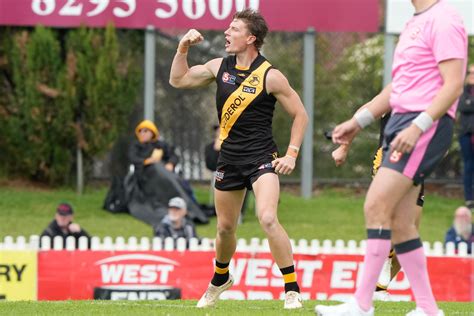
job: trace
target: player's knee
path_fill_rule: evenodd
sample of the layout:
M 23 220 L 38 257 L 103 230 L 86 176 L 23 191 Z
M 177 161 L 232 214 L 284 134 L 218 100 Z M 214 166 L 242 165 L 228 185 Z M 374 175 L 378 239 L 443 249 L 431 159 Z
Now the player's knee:
M 223 235 L 230 235 L 235 234 L 236 229 L 235 225 L 234 225 L 229 222 L 226 222 L 222 223 L 218 223 L 217 228 L 217 233 L 222 236 Z
M 371 219 L 375 217 L 381 210 L 380 211 L 381 205 L 383 203 L 379 203 L 372 199 L 366 199 L 365 203 L 364 204 L 364 212 L 366 219 Z
M 402 236 L 404 235 L 412 229 L 414 228 L 415 224 L 409 222 L 404 219 L 399 217 L 395 217 L 392 221 L 391 229 L 392 231 L 392 235 L 397 236 Z
M 379 201 L 372 199 L 366 199 L 364 206 L 364 213 L 367 226 L 381 226 L 390 225 L 390 220 L 388 216 L 386 205 L 383 201 Z
M 259 216 L 259 220 L 260 224 L 265 231 L 273 229 L 277 224 L 278 222 L 277 216 L 271 212 L 262 212 L 262 215 Z

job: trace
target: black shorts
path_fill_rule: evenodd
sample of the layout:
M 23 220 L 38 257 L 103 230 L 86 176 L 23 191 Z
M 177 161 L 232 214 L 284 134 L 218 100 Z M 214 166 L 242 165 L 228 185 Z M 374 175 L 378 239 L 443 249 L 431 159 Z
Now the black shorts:
M 276 173 L 269 158 L 264 158 L 266 159 L 258 160 L 255 162 L 239 165 L 218 161 L 217 166 L 215 182 L 215 188 L 222 191 L 240 190 L 246 188 L 251 191 L 253 183 L 262 175 L 268 173 Z
M 409 153 L 390 152 L 390 144 L 400 131 L 408 127 L 419 114 L 419 112 L 414 112 L 410 113 L 396 113 L 391 116 L 384 131 L 383 154 L 382 166 L 397 171 L 411 179 L 416 185 L 421 183 L 435 168 L 445 156 L 451 144 L 454 122 L 452 118 L 447 115 L 445 115 L 433 123 L 432 127 L 421 135 L 412 151 Z
M 375 175 L 378 171 L 382 164 L 383 158 L 383 152 L 382 147 L 380 147 L 374 156 L 373 161 L 372 173 L 372 177 L 375 177 Z M 420 190 L 417 200 L 416 204 L 421 207 L 423 207 L 424 203 L 424 182 L 423 178 L 420 182 L 421 187 Z

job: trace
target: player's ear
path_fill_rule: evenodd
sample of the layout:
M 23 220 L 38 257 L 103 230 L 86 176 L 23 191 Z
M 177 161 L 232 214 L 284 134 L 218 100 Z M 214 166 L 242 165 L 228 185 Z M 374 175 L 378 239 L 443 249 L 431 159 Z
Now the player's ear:
M 255 44 L 256 38 L 257 37 L 251 34 L 247 37 L 247 45 L 252 45 L 254 42 Z

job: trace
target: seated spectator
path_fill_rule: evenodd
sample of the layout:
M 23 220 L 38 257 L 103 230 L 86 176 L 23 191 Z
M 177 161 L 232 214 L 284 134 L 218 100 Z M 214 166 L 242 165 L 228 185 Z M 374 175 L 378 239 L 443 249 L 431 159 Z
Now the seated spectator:
M 154 227 L 154 236 L 162 238 L 163 240 L 168 237 L 174 238 L 175 242 L 175 247 L 178 238 L 185 238 L 188 242 L 192 238 L 198 238 L 195 228 L 194 224 L 190 221 L 186 219 L 187 209 L 186 203 L 183 198 L 178 197 L 174 197 L 169 201 L 168 206 L 168 213 L 162 220 L 160 224 Z
M 58 205 L 56 212 L 55 218 L 42 233 L 40 237 L 46 236 L 50 236 L 52 244 L 55 236 L 59 236 L 63 237 L 63 247 L 66 248 L 66 239 L 69 235 L 75 237 L 76 241 L 76 248 L 78 245 L 78 241 L 79 237 L 85 236 L 90 240 L 90 236 L 86 231 L 81 228 L 79 224 L 73 222 L 73 217 L 74 211 L 70 204 L 66 203 L 62 203 Z
M 220 132 L 219 125 L 215 125 L 213 126 L 214 134 L 214 138 L 212 142 L 205 146 L 205 161 L 207 169 L 212 172 L 215 172 L 217 168 L 217 163 L 220 150 L 221 144 L 219 137 Z
M 471 221 L 472 216 L 470 209 L 464 206 L 460 206 L 455 212 L 455 217 L 453 222 L 453 226 L 447 231 L 445 238 L 445 243 L 454 242 L 457 251 L 459 243 L 463 242 L 467 243 L 468 249 L 468 253 L 470 254 L 472 250 L 471 248 L 474 241 L 473 229 L 473 225 Z
M 174 148 L 164 141 L 159 139 L 159 132 L 155 124 L 148 120 L 144 120 L 136 127 L 135 132 L 138 141 L 133 142 L 129 150 L 129 156 L 131 163 L 133 163 L 138 170 L 142 169 L 145 165 L 162 162 L 168 171 L 173 172 L 175 167 L 178 162 L 178 156 L 174 153 Z

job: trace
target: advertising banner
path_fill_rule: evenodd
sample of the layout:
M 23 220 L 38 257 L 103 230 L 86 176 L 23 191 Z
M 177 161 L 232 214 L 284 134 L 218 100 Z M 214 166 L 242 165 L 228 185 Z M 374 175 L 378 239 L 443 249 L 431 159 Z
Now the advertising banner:
M 169 252 L 79 251 L 41 251 L 39 255 L 38 300 L 93 299 L 132 300 L 141 299 L 198 299 L 205 290 L 213 273 L 214 252 Z M 363 256 L 357 255 L 297 255 L 295 257 L 295 267 L 302 294 L 305 299 L 332 300 L 342 300 L 354 293 L 357 283 L 361 278 Z M 222 295 L 223 299 L 280 299 L 283 295 L 283 282 L 280 271 L 269 253 L 236 253 L 230 265 L 230 270 L 235 280 L 234 286 Z M 437 300 L 446 301 L 470 301 L 472 297 L 472 259 L 466 258 L 428 257 L 428 263 L 434 294 Z M 412 300 L 409 282 L 402 271 L 390 285 L 391 296 L 399 300 Z
M 0 25 L 16 25 L 29 26 L 39 24 L 58 27 L 76 27 L 83 25 L 102 27 L 111 21 L 119 28 L 145 28 L 149 25 L 159 28 L 177 28 L 186 29 L 191 28 L 213 30 L 224 30 L 228 27 L 232 15 L 245 7 L 249 7 L 260 10 L 268 22 L 270 30 L 291 31 L 306 31 L 308 27 L 314 27 L 317 32 L 337 32 L 342 31 L 359 32 L 377 32 L 379 21 L 379 0 L 220 0 L 40 0 L 0 0 Z
M 0 300 L 36 300 L 37 296 L 37 251 L 14 251 L 0 250 Z

